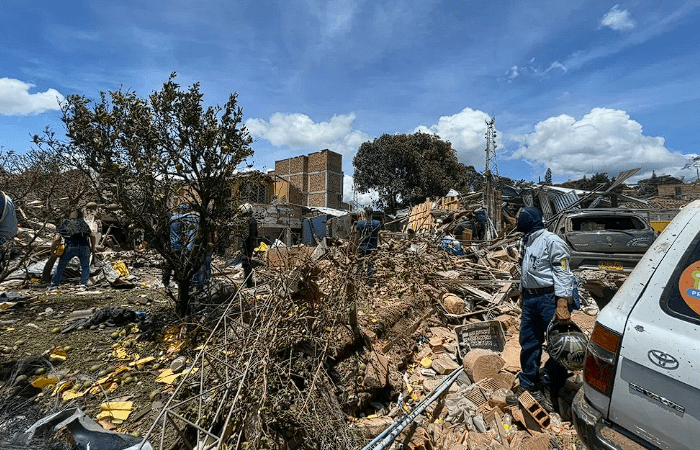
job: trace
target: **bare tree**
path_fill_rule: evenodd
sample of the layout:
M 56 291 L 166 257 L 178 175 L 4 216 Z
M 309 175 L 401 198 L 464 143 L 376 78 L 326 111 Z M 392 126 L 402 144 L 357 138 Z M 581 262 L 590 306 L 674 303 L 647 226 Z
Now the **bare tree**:
M 4 280 L 12 272 L 24 268 L 41 256 L 40 248 L 53 233 L 53 224 L 66 216 L 69 210 L 87 202 L 91 191 L 87 178 L 79 172 L 71 171 L 63 164 L 61 155 L 50 149 L 35 149 L 22 154 L 12 151 L 0 150 L 0 189 L 9 195 L 13 202 L 17 211 L 18 220 L 22 227 L 20 242 L 11 241 L 5 245 L 7 257 L 0 268 L 0 281 Z

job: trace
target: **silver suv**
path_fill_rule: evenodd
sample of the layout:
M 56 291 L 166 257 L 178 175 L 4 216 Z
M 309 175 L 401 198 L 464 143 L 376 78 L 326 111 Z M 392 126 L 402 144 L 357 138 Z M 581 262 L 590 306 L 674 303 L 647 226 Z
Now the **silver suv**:
M 700 201 L 696 201 L 684 208 L 655 241 L 609 304 L 599 313 L 587 350 L 584 371 L 584 385 L 573 402 L 574 423 L 580 439 L 591 449 L 659 448 L 664 449 L 700 449 Z
M 628 272 L 632 270 L 655 239 L 655 232 L 644 215 L 631 210 L 611 209 L 585 209 L 571 211 L 564 214 L 550 226 L 550 230 L 560 236 L 568 245 L 571 251 L 570 265 L 572 269 L 586 269 L 624 271 Z

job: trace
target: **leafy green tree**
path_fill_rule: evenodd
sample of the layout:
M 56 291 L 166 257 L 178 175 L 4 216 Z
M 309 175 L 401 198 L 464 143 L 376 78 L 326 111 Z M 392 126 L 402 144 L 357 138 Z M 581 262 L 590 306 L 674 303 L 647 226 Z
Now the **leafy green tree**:
M 430 134 L 417 132 L 412 134 L 383 135 L 370 142 L 363 142 L 353 160 L 355 188 L 362 194 L 374 190 L 378 192 L 379 198 L 376 206 L 383 208 L 392 214 L 399 208 L 424 201 L 428 197 L 442 197 L 452 188 L 462 189 L 466 183 L 466 166 L 458 162 L 456 154 L 450 143 Z
M 60 140 L 49 130 L 34 139 L 38 146 L 48 146 L 64 155 L 67 163 L 88 175 L 101 202 L 117 204 L 124 219 L 145 230 L 145 238 L 151 247 L 158 251 L 173 269 L 173 277 L 178 285 L 176 312 L 182 316 L 187 315 L 192 277 L 202 268 L 213 235 L 229 236 L 241 224 L 232 198 L 231 185 L 238 165 L 253 153 L 250 145 L 252 140 L 243 124 L 243 113 L 237 102 L 237 94 L 232 94 L 223 106 L 204 107 L 198 82 L 185 91 L 176 83 L 174 72 L 159 91 L 154 92 L 147 98 L 141 98 L 131 91 L 101 92 L 98 102 L 76 95 L 68 96 L 62 107 L 62 119 L 67 131 L 67 140 Z M 192 250 L 179 252 L 171 248 L 169 222 L 181 203 L 189 205 L 198 225 Z

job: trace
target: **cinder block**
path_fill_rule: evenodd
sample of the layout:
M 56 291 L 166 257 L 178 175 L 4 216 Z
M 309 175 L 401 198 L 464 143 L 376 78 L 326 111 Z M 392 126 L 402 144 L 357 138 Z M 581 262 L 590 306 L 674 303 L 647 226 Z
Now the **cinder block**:
M 525 410 L 541 428 L 545 428 L 549 426 L 551 420 L 549 415 L 535 399 L 526 391 L 524 391 L 519 398 L 520 403 Z

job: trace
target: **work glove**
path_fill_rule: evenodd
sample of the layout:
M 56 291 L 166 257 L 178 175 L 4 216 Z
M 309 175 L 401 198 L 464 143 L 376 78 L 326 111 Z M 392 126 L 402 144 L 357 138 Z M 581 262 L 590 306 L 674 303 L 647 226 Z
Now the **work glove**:
M 560 322 L 569 322 L 571 319 L 571 315 L 568 307 L 569 303 L 569 299 L 565 298 L 557 298 L 557 305 L 556 309 L 555 314 L 552 320 L 557 320 Z

